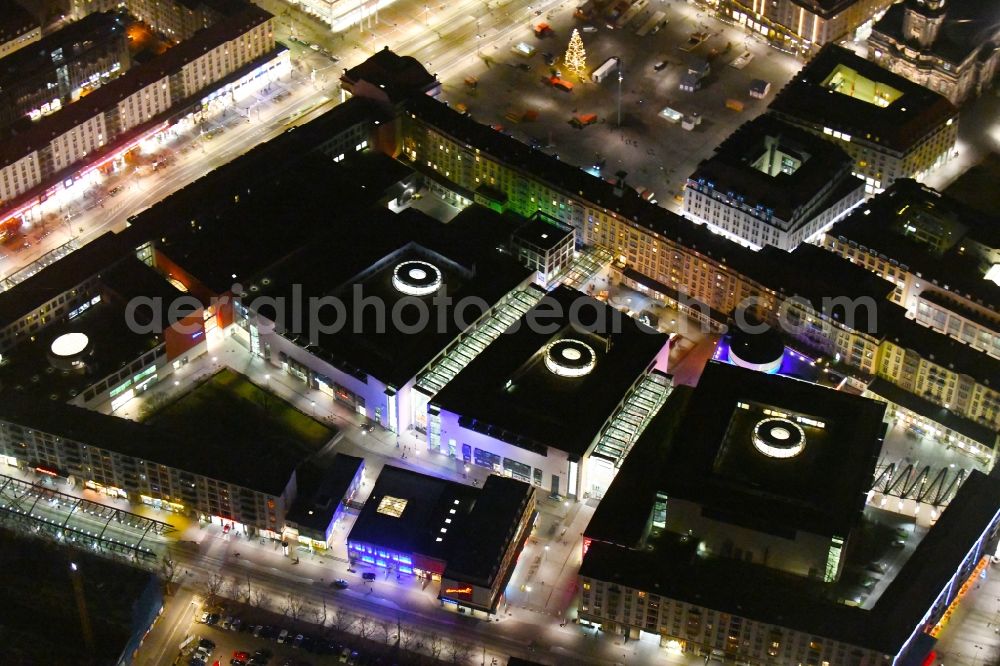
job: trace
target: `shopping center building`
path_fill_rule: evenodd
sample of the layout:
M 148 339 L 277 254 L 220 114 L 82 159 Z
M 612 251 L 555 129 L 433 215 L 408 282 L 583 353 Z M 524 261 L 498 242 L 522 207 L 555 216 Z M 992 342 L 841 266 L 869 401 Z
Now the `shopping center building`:
M 604 303 L 561 285 L 524 312 L 511 326 L 432 397 L 428 405 L 428 449 L 462 459 L 467 463 L 529 482 L 553 495 L 581 499 L 602 494 L 635 440 L 669 394 L 670 382 L 667 373 L 668 337 L 647 328 Z
M 738 663 L 795 665 L 805 663 L 863 666 L 923 663 L 939 631 L 995 552 L 1000 515 L 1000 482 L 974 471 L 942 514 L 905 519 L 865 504 L 885 431 L 884 404 L 797 380 L 710 362 L 695 389 L 679 386 L 637 443 L 585 530 L 579 622 L 633 638 L 654 634 L 668 650 Z M 890 543 L 901 535 L 917 544 L 895 549 Z
M 388 465 L 382 470 L 348 537 L 348 554 L 353 566 L 380 568 L 388 574 L 416 576 L 440 582 L 439 598 L 441 603 L 490 615 L 496 612 L 525 542 L 535 522 L 535 490 L 531 485 L 498 475 L 490 475 L 479 488 Z

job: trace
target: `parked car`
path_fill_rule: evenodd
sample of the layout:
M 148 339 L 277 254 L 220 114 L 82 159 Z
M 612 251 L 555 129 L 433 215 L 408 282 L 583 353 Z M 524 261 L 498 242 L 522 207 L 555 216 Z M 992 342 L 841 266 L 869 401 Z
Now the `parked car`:
M 366 572 L 362 574 L 362 576 L 363 580 L 371 582 L 376 580 L 376 574 L 371 572 Z
M 279 633 L 277 637 L 277 643 L 281 644 L 285 643 L 289 635 L 289 631 L 286 629 L 282 629 Z
M 304 638 L 304 634 L 297 634 L 291 642 L 292 648 L 298 649 L 302 645 Z
M 584 25 L 581 30 L 585 33 L 594 33 L 598 31 L 597 27 L 596 27 L 592 25 Z
M 234 618 L 231 623 L 229 629 L 232 631 L 239 631 L 243 621 L 239 618 Z
M 654 71 L 658 72 L 662 70 L 667 67 L 668 63 L 666 60 L 662 60 L 658 62 L 653 66 Z

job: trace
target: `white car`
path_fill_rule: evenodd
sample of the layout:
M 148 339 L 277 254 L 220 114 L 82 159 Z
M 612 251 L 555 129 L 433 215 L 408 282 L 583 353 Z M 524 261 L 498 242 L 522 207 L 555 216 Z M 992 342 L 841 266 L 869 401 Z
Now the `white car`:
M 277 643 L 282 644 L 288 639 L 289 633 L 288 629 L 282 629 L 279 634 L 277 638 Z

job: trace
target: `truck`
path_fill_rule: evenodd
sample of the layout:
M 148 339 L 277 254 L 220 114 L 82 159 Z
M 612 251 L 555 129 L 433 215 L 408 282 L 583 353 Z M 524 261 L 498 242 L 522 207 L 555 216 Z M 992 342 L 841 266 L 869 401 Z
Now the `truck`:
M 573 83 L 556 76 L 552 76 L 547 79 L 548 83 L 553 87 L 565 92 L 572 92 L 573 88 Z
M 592 80 L 596 83 L 600 83 L 610 75 L 618 71 L 620 61 L 618 57 L 614 56 L 609 58 L 599 67 L 592 73 Z
M 548 24 L 543 22 L 536 25 L 534 31 L 536 38 L 543 38 L 554 35 L 554 31 L 552 29 Z

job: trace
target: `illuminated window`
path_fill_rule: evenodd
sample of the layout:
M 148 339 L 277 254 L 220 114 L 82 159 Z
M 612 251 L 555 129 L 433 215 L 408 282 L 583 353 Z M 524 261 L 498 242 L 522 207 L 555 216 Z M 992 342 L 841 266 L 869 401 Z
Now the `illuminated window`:
M 387 495 L 382 498 L 378 505 L 377 512 L 386 515 L 396 518 L 401 516 L 407 504 L 407 500 L 393 497 Z

